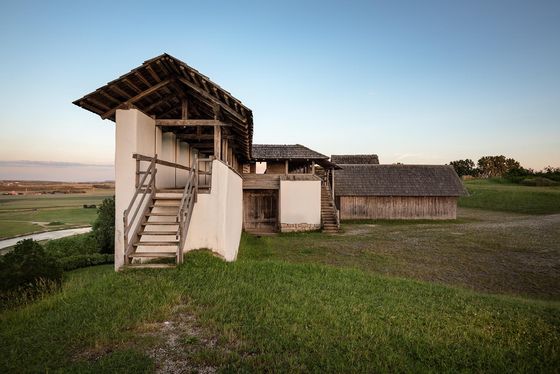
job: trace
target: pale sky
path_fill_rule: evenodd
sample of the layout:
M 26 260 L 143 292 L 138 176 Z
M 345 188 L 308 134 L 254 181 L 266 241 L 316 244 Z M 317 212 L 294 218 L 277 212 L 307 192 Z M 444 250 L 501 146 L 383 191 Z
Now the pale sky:
M 326 155 L 352 153 L 377 153 L 382 163 L 446 164 L 451 160 L 501 154 L 518 159 L 523 166 L 540 169 L 548 165 L 560 166 L 560 2 L 556 1 L 367 1 L 197 2 L 126 2 L 26 1 L 0 3 L 0 83 L 0 161 L 0 179 L 32 179 L 89 180 L 111 179 L 114 148 L 114 124 L 70 103 L 155 56 L 167 52 L 202 72 L 244 102 L 254 113 L 254 143 L 303 144 Z M 86 165 L 69 167 L 31 163 L 14 167 L 5 162 L 15 160 L 69 162 Z

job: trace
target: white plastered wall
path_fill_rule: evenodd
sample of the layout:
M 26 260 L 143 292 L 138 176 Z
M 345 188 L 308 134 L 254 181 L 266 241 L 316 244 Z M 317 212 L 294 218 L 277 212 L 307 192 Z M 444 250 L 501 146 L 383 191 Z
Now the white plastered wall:
M 177 163 L 183 165 L 190 167 L 192 163 L 192 159 L 190 147 L 186 142 L 177 141 Z M 186 184 L 186 180 L 188 172 L 186 170 L 182 170 L 178 169 L 176 172 L 176 179 L 178 187 L 182 187 Z
M 115 140 L 115 269 L 119 269 L 124 263 L 123 212 L 128 206 L 136 189 L 135 185 L 136 177 L 136 160 L 132 158 L 134 153 L 142 154 L 148 156 L 154 156 L 156 148 L 156 130 L 155 121 L 141 112 L 135 109 L 128 110 L 116 110 Z M 141 169 L 145 170 L 145 166 Z
M 313 226 L 320 226 L 321 222 L 321 183 L 319 180 L 309 181 L 300 181 L 280 180 L 280 225 L 310 225 L 310 229 Z
M 242 178 L 221 161 L 215 159 L 212 163 L 212 173 L 211 192 L 207 194 L 198 194 L 198 200 L 194 207 L 185 245 L 184 252 L 195 249 L 208 249 L 218 254 L 227 261 L 234 261 L 237 256 L 242 228 Z
M 156 142 L 156 152 L 159 159 L 175 163 L 177 162 L 177 148 L 178 146 L 175 134 L 169 132 L 161 133 L 161 142 Z M 175 168 L 159 164 L 161 165 L 157 165 L 157 171 L 156 186 L 158 189 L 163 188 L 173 188 L 177 187 L 176 182 L 176 172 Z

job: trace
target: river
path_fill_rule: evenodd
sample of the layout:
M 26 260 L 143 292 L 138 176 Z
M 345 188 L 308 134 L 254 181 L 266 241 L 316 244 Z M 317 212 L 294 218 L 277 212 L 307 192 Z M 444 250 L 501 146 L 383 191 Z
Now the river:
M 39 241 L 57 239 L 69 236 L 86 233 L 91 231 L 91 227 L 83 227 L 81 228 L 76 228 L 59 230 L 26 235 L 8 239 L 0 240 L 0 250 L 15 245 L 18 241 L 26 239 L 33 239 Z

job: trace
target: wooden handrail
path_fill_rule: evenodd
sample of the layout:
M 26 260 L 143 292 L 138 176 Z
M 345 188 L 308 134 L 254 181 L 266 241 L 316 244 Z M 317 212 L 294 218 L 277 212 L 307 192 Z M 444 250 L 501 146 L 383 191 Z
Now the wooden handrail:
M 123 232 L 125 251 L 125 264 L 128 264 L 130 260 L 129 256 L 134 250 L 134 238 L 138 237 L 143 224 L 147 221 L 147 214 L 151 204 L 155 197 L 156 191 L 156 175 L 157 171 L 156 164 L 172 167 L 188 171 L 186 184 L 180 202 L 179 209 L 176 219 L 178 226 L 177 234 L 179 241 L 179 247 L 177 253 L 177 263 L 182 263 L 183 259 L 183 247 L 186 240 L 186 236 L 192 215 L 193 209 L 197 199 L 199 184 L 199 175 L 212 175 L 211 169 L 213 157 L 199 159 L 196 154 L 190 167 L 158 159 L 156 155 L 152 157 L 139 154 L 133 154 L 132 158 L 136 159 L 136 189 L 130 201 L 128 206 L 123 213 L 123 219 L 124 227 Z M 199 162 L 206 162 L 210 164 L 210 171 L 200 171 Z M 140 171 L 140 161 L 148 161 L 150 164 L 145 171 Z M 132 230 L 134 224 L 141 210 L 144 212 Z M 145 202 L 146 196 L 150 196 L 148 202 Z M 138 178 L 140 174 L 143 178 Z
M 157 156 L 156 154 L 153 158 L 150 158 L 150 164 L 146 170 L 142 178 L 136 187 L 136 190 L 128 206 L 123 213 L 123 222 L 124 226 L 123 231 L 123 235 L 125 250 L 125 264 L 129 264 L 129 255 L 133 249 L 133 243 L 129 239 L 129 234 L 147 195 L 149 191 L 150 198 L 152 201 L 156 191 L 155 184 L 155 177 L 157 170 L 155 167 Z M 145 205 L 143 211 L 144 214 L 136 225 L 132 237 L 135 238 L 138 234 L 143 223 L 146 219 L 145 214 L 149 208 L 150 202 Z M 131 218 L 129 216 L 132 209 L 140 194 L 142 194 L 135 208 Z M 146 182 L 149 175 L 149 179 L 147 185 Z
M 182 197 L 180 202 L 179 209 L 176 220 L 178 224 L 178 230 L 177 239 L 179 239 L 179 246 L 177 256 L 177 263 L 183 263 L 183 250 L 190 222 L 198 194 L 199 178 L 200 169 L 199 164 L 201 162 L 210 162 L 214 159 L 210 158 L 206 159 L 198 159 L 196 153 L 188 174 Z M 211 171 L 207 173 L 211 175 Z
M 176 163 L 159 159 L 155 159 L 156 164 L 176 168 L 178 169 L 190 171 L 191 167 Z M 153 157 L 147 156 L 139 154 L 133 154 L 133 158 L 140 161 L 151 161 L 155 158 Z M 206 161 L 211 159 L 200 159 L 200 161 Z M 208 174 L 205 172 L 201 172 L 201 174 Z
M 324 188 L 326 188 L 329 194 L 330 198 L 331 201 L 330 201 L 335 211 L 336 221 L 337 227 L 340 228 L 340 220 L 339 211 L 336 206 L 334 198 L 334 194 L 331 193 L 331 189 L 329 183 L 328 178 L 324 178 L 322 183 L 324 184 Z

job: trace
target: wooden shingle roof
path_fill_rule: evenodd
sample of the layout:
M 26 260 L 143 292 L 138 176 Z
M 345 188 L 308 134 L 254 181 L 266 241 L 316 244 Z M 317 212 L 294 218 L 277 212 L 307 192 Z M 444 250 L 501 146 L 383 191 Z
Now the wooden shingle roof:
M 335 174 L 335 196 L 462 196 L 466 195 L 466 191 L 461 181 L 452 166 L 444 165 L 403 165 L 341 164 L 342 170 L 337 170 Z
M 338 164 L 379 164 L 379 160 L 378 155 L 374 154 L 357 154 L 353 155 L 331 155 L 331 162 Z
M 253 144 L 252 151 L 252 156 L 255 161 L 278 160 L 328 160 L 328 156 L 322 154 L 299 144 L 290 145 L 274 144 Z
M 99 115 L 103 119 L 109 119 L 115 122 L 116 109 L 136 108 L 148 115 L 158 119 L 180 119 L 185 109 L 184 104 L 188 103 L 186 111 L 187 119 L 216 119 L 231 126 L 231 131 L 237 153 L 245 159 L 250 159 L 253 131 L 253 112 L 220 86 L 213 82 L 209 78 L 180 60 L 168 54 L 163 54 L 144 62 L 140 66 L 73 102 L 74 104 Z

